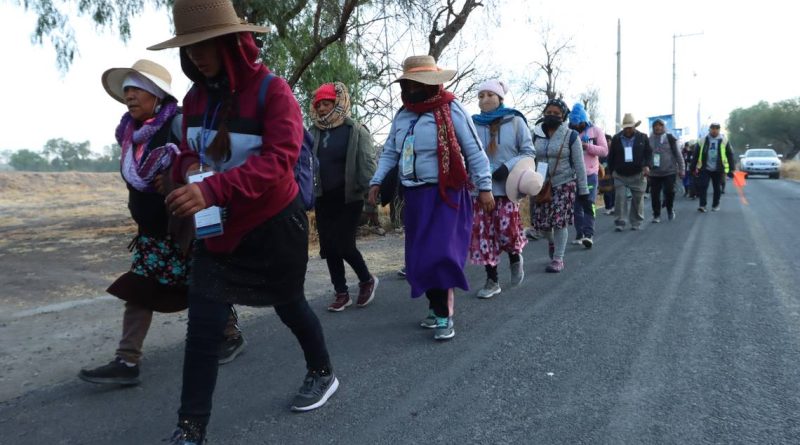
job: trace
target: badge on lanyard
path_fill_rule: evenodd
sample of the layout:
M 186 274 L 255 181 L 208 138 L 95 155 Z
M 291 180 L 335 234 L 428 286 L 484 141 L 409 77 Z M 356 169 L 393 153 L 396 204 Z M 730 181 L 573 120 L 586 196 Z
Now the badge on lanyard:
M 402 167 L 401 171 L 403 176 L 411 176 L 414 172 L 414 163 L 415 159 L 414 146 L 415 139 L 414 130 L 417 120 L 411 121 L 411 125 L 403 142 L 402 155 Z
M 221 235 L 223 234 L 222 215 L 221 208 L 217 206 L 212 206 L 195 213 L 194 218 L 196 239 L 208 238 Z M 214 171 L 201 171 L 190 172 L 187 177 L 189 183 L 197 183 L 202 182 L 205 178 L 213 175 Z
M 633 146 L 631 145 L 625 145 L 624 148 L 624 161 L 627 163 L 633 162 Z
M 654 153 L 653 156 L 653 164 L 655 168 L 659 168 L 660 166 L 660 162 L 661 154 L 659 153 Z

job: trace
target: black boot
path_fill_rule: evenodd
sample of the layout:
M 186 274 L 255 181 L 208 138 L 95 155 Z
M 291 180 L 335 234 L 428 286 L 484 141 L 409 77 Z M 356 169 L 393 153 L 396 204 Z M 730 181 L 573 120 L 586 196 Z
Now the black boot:
M 205 440 L 205 433 L 206 425 L 194 420 L 184 419 L 179 421 L 176 429 L 171 436 L 169 444 L 173 445 L 202 445 Z

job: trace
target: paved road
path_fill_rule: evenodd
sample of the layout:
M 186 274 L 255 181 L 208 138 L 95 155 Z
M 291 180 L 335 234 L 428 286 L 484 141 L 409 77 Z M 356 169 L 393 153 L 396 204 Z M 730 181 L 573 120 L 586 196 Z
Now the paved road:
M 746 191 L 749 205 L 742 205 L 730 186 L 719 213 L 697 214 L 695 201 L 679 200 L 677 221 L 649 226 L 642 232 L 613 233 L 611 217 L 601 215 L 595 250 L 585 251 L 570 245 L 564 274 L 544 274 L 546 246 L 541 240 L 530 244 L 525 252 L 527 278 L 523 285 L 486 302 L 462 295 L 457 302 L 456 339 L 443 345 L 433 342 L 430 332 L 415 326 L 426 310 L 424 301 L 409 301 L 404 281 L 385 275 L 373 307 L 328 314 L 321 299 L 312 303 L 323 321 L 342 389 L 323 410 L 297 416 L 286 408 L 303 374 L 302 354 L 287 330 L 270 314 L 248 323 L 250 345 L 245 355 L 221 370 L 210 431 L 212 443 L 221 444 L 467 444 L 512 443 L 529 444 L 800 443 L 800 273 L 800 239 L 795 235 L 800 217 L 800 183 L 750 179 Z M 0 444 L 155 444 L 168 435 L 174 425 L 180 384 L 181 344 L 149 356 L 140 388 L 108 389 L 75 381 L 37 391 L 0 406 Z M 471 284 L 482 284 L 482 269 L 470 267 Z M 501 280 L 509 275 L 503 266 Z

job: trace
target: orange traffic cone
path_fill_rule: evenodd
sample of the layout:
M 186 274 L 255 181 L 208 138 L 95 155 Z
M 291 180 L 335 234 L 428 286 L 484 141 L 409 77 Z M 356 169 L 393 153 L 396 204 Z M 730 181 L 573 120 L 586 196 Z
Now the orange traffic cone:
M 746 184 L 746 179 L 747 173 L 742 171 L 735 171 L 734 174 L 733 182 L 736 187 L 744 187 Z

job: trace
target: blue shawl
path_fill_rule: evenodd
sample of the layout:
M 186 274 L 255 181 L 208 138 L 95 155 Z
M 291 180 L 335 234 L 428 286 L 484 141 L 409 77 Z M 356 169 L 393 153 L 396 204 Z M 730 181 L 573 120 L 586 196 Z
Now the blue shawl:
M 482 112 L 479 114 L 472 115 L 473 122 L 478 125 L 489 125 L 496 120 L 512 114 L 522 117 L 527 126 L 527 120 L 523 114 L 515 109 L 506 107 L 502 102 L 499 107 L 490 112 Z

